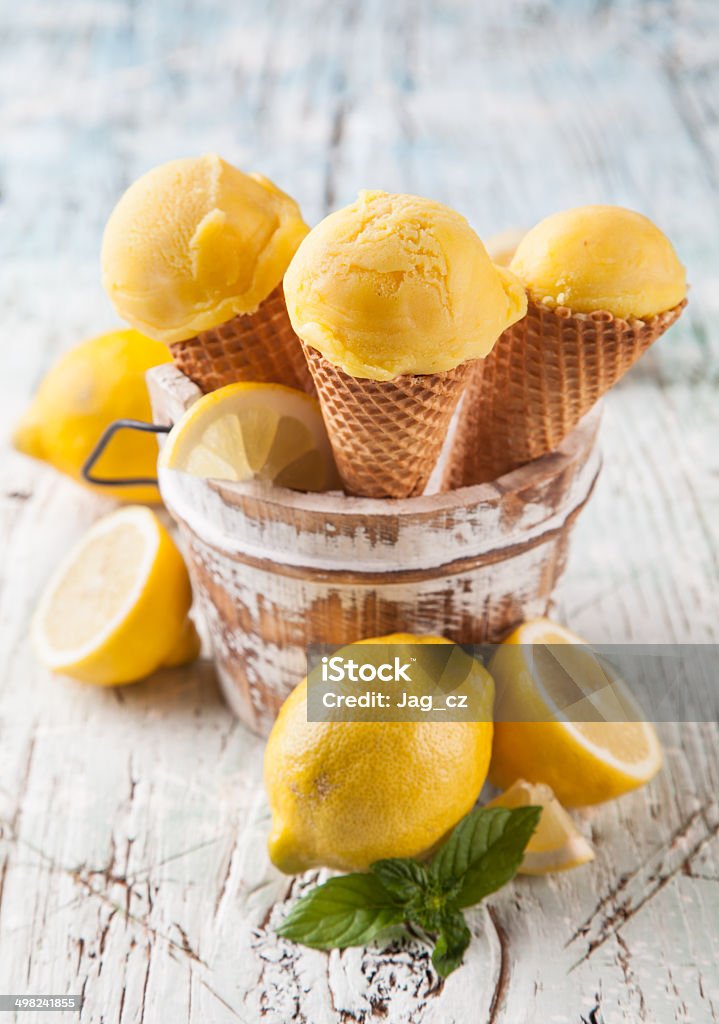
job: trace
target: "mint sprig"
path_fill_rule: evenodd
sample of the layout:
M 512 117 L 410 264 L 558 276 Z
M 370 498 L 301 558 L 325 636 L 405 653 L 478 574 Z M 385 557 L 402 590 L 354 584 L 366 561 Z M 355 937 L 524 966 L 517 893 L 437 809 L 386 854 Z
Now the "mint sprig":
M 471 941 L 471 933 L 460 910 L 456 908 L 448 908 L 443 917 L 432 955 L 432 962 L 440 977 L 446 977 L 462 964 L 464 954 Z
M 380 932 L 391 925 L 403 922 L 404 915 L 401 903 L 393 899 L 376 876 L 364 872 L 332 878 L 301 898 L 278 930 L 279 935 L 313 948 L 326 949 L 368 944 Z
M 447 889 L 453 889 L 459 907 L 467 907 L 475 905 L 488 895 L 502 887 L 512 879 L 520 866 L 525 848 L 539 820 L 542 808 L 528 807 L 511 810 L 497 807 L 472 812 L 460 821 L 432 861 L 430 869 Z
M 461 910 L 476 904 L 511 880 L 520 865 L 524 851 L 539 821 L 542 808 L 530 806 L 511 810 L 503 808 L 479 808 L 463 818 L 427 865 L 410 858 L 385 859 L 372 863 L 369 873 L 356 873 L 334 877 L 299 899 L 277 931 L 280 936 L 313 948 L 323 949 L 342 948 L 367 944 L 390 926 L 417 925 L 434 940 L 432 960 L 439 975 L 445 978 L 460 965 L 472 937 Z

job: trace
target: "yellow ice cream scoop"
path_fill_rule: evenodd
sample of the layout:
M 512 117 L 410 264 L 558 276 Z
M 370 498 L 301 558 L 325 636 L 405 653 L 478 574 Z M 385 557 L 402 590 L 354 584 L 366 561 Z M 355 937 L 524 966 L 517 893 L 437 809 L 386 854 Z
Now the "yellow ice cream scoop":
M 605 310 L 620 318 L 647 318 L 676 307 L 686 296 L 685 271 L 670 241 L 647 217 L 625 208 L 606 205 L 591 205 L 556 213 L 544 219 L 522 238 L 510 263 L 510 268 L 524 284 L 534 301 L 552 306 L 566 306 L 577 314 Z
M 120 199 L 106 226 L 102 249 L 103 283 L 118 313 L 135 328 L 167 344 L 184 340 L 232 319 L 235 315 L 252 313 L 280 282 L 291 258 L 308 229 L 294 200 L 261 175 L 243 173 L 213 153 L 197 158 L 180 159 L 156 167 L 137 180 Z
M 325 218 L 301 243 L 285 275 L 284 286 L 289 315 L 297 335 L 334 365 L 355 377 L 387 382 L 401 375 L 436 373 L 449 370 L 466 361 L 486 356 L 504 329 L 524 315 L 526 307 L 525 291 L 509 272 L 493 265 L 479 237 L 461 215 L 437 202 L 415 196 L 363 190 L 355 202 Z

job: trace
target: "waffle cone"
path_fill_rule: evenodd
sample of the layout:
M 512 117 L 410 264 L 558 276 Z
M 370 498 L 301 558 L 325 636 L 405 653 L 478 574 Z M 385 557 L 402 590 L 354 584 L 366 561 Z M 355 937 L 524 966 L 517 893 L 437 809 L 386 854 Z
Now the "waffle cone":
M 217 327 L 204 331 L 194 337 L 170 345 L 175 365 L 206 393 L 231 383 L 245 381 L 282 384 L 312 393 L 314 389 L 299 340 L 292 329 L 287 312 L 282 285 L 275 288 L 254 313 L 238 315 Z
M 377 498 L 404 498 L 422 493 L 438 458 L 453 413 L 472 372 L 473 363 L 465 363 L 449 371 L 434 374 L 401 376 L 391 381 L 377 381 L 352 377 L 331 363 L 317 351 L 303 343 L 306 358 L 315 383 L 338 469 L 346 490 L 353 495 Z
M 564 307 L 550 309 L 529 299 L 527 317 L 505 330 L 489 356 L 475 364 L 459 416 L 453 448 L 444 477 L 445 489 L 487 482 L 556 449 L 593 405 L 627 372 L 642 355 L 679 317 L 687 301 L 646 320 L 617 318 L 605 310 L 579 315 Z

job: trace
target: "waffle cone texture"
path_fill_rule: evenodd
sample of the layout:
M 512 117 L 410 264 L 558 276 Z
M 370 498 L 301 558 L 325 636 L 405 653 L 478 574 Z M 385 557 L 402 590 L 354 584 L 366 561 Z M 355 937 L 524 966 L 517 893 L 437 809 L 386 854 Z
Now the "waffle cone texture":
M 316 350 L 303 343 L 304 352 L 316 387 L 338 470 L 348 494 L 373 498 L 403 498 L 422 494 L 440 453 L 453 413 L 472 374 L 473 362 L 467 362 L 449 371 L 424 375 L 404 375 L 390 381 L 377 381 L 352 377 L 334 365 Z
M 459 416 L 453 447 L 444 476 L 445 490 L 491 481 L 516 468 L 555 450 L 596 402 L 610 389 L 681 315 L 687 300 L 670 310 L 647 319 L 621 319 L 604 310 L 580 315 L 565 307 L 550 308 L 534 302 L 529 297 L 527 317 L 505 330 L 489 355 L 475 364 Z
M 229 384 L 241 381 L 281 384 L 312 393 L 314 388 L 299 340 L 293 330 L 288 315 L 281 283 L 275 288 L 254 313 L 238 315 L 217 327 L 201 332 L 197 336 L 170 345 L 175 365 L 206 393 Z

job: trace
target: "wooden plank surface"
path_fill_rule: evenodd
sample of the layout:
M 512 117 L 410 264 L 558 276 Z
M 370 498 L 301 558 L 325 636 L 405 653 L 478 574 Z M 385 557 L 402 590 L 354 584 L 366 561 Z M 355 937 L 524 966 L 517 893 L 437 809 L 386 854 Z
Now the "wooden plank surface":
M 102 225 L 120 190 L 153 162 L 209 149 L 273 177 L 299 199 L 310 222 L 366 185 L 427 194 L 458 207 L 482 234 L 531 222 L 555 208 L 591 201 L 623 202 L 653 216 L 676 242 L 693 282 L 689 313 L 609 398 L 602 435 L 607 465 L 576 533 L 569 569 L 557 595 L 557 615 L 592 641 L 718 641 L 719 597 L 718 307 L 719 13 L 711 0 L 637 2 L 416 0 L 222 4 L 215 0 L 2 3 L 0 24 L 0 231 L 4 365 L 0 414 L 3 437 L 55 353 L 116 321 L 100 288 L 97 261 Z M 282 944 L 271 933 L 291 885 L 266 860 L 267 811 L 261 784 L 262 743 L 237 725 L 223 705 L 208 662 L 119 691 L 97 691 L 48 676 L 35 665 L 27 640 L 29 618 L 42 586 L 59 555 L 109 504 L 4 448 L 0 497 L 0 992 L 84 992 L 84 1022 L 398 1022 L 580 1023 L 598 1004 L 605 1023 L 719 1021 L 719 762 L 716 725 L 664 726 L 666 769 L 648 789 L 581 818 L 599 853 L 595 865 L 564 877 L 519 880 L 469 917 L 476 937 L 468 963 L 442 986 L 428 969 L 426 953 L 400 945 L 328 955 Z

